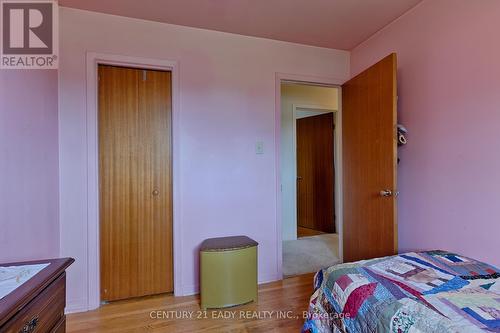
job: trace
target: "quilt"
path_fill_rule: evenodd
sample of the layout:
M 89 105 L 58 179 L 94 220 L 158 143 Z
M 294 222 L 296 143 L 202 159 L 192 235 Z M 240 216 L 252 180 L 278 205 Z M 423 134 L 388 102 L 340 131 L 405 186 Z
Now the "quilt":
M 500 271 L 494 266 L 450 252 L 436 250 L 432 251 L 406 253 L 394 256 L 337 265 L 319 271 L 314 278 L 314 292 L 311 298 L 302 332 L 312 333 L 335 332 L 392 332 L 396 333 L 431 332 L 445 333 L 450 332 L 500 332 Z

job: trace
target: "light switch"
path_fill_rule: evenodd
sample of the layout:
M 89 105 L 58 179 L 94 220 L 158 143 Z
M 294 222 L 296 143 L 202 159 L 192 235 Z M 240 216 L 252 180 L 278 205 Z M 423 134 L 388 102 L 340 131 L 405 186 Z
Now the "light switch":
M 260 141 L 258 141 L 257 143 L 256 141 L 255 150 L 256 154 L 264 154 L 264 142 Z

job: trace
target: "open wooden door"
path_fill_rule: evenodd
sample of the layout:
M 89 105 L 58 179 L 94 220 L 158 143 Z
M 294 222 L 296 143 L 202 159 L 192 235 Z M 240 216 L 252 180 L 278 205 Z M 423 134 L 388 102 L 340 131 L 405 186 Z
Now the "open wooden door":
M 397 98 L 396 73 L 397 63 L 396 54 L 391 54 L 344 84 L 342 88 L 343 144 L 343 260 L 347 262 L 395 254 L 397 250 L 396 178 L 397 156 L 396 132 L 397 128 Z

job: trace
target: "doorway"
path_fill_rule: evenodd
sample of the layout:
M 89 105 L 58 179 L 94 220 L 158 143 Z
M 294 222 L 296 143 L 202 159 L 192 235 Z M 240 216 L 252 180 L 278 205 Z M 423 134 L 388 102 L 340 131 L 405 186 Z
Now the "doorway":
M 156 294 L 173 292 L 172 169 L 172 88 L 171 71 L 147 70 L 107 65 L 98 65 L 98 111 L 100 230 L 100 293 L 102 302 Z
M 336 166 L 340 164 L 340 132 L 336 132 L 336 122 L 340 124 L 339 107 L 339 88 L 334 86 L 322 86 L 297 82 L 281 82 L 281 130 L 280 161 L 282 212 L 283 264 L 283 276 L 290 276 L 313 272 L 340 262 L 339 249 L 339 223 L 337 212 L 341 209 L 337 194 L 340 192 L 340 173 Z
M 287 264 L 292 263 L 302 270 L 293 274 L 299 274 L 313 271 L 311 265 L 321 259 L 310 255 L 312 244 L 305 245 L 291 256 L 287 248 L 287 242 L 299 241 L 309 237 L 298 238 L 295 227 L 296 217 L 294 209 L 290 209 L 290 203 L 296 202 L 295 178 L 290 177 L 290 153 L 290 146 L 296 143 L 289 138 L 296 133 L 294 113 L 287 112 L 292 104 L 286 97 L 286 87 L 309 86 L 337 88 L 341 94 L 337 94 L 338 112 L 336 112 L 335 145 L 335 227 L 339 234 L 337 250 L 341 261 L 353 261 L 393 255 L 398 251 L 397 198 L 399 194 L 397 184 L 397 55 L 392 53 L 346 82 L 339 82 L 335 79 L 320 79 L 288 74 L 278 74 L 276 80 L 276 119 L 280 126 L 277 131 L 277 146 L 278 156 L 277 171 L 279 178 L 277 191 L 281 209 L 278 215 L 278 253 L 278 271 L 288 277 Z M 314 84 L 318 79 L 322 84 Z M 298 259 L 291 261 L 286 258 Z

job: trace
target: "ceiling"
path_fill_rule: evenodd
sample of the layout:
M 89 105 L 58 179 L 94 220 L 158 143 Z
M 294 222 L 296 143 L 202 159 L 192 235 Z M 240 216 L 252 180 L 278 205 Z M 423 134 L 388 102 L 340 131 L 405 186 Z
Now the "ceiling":
M 352 49 L 423 0 L 58 0 L 61 6 L 167 23 L 285 41 L 309 45 L 348 50 Z

